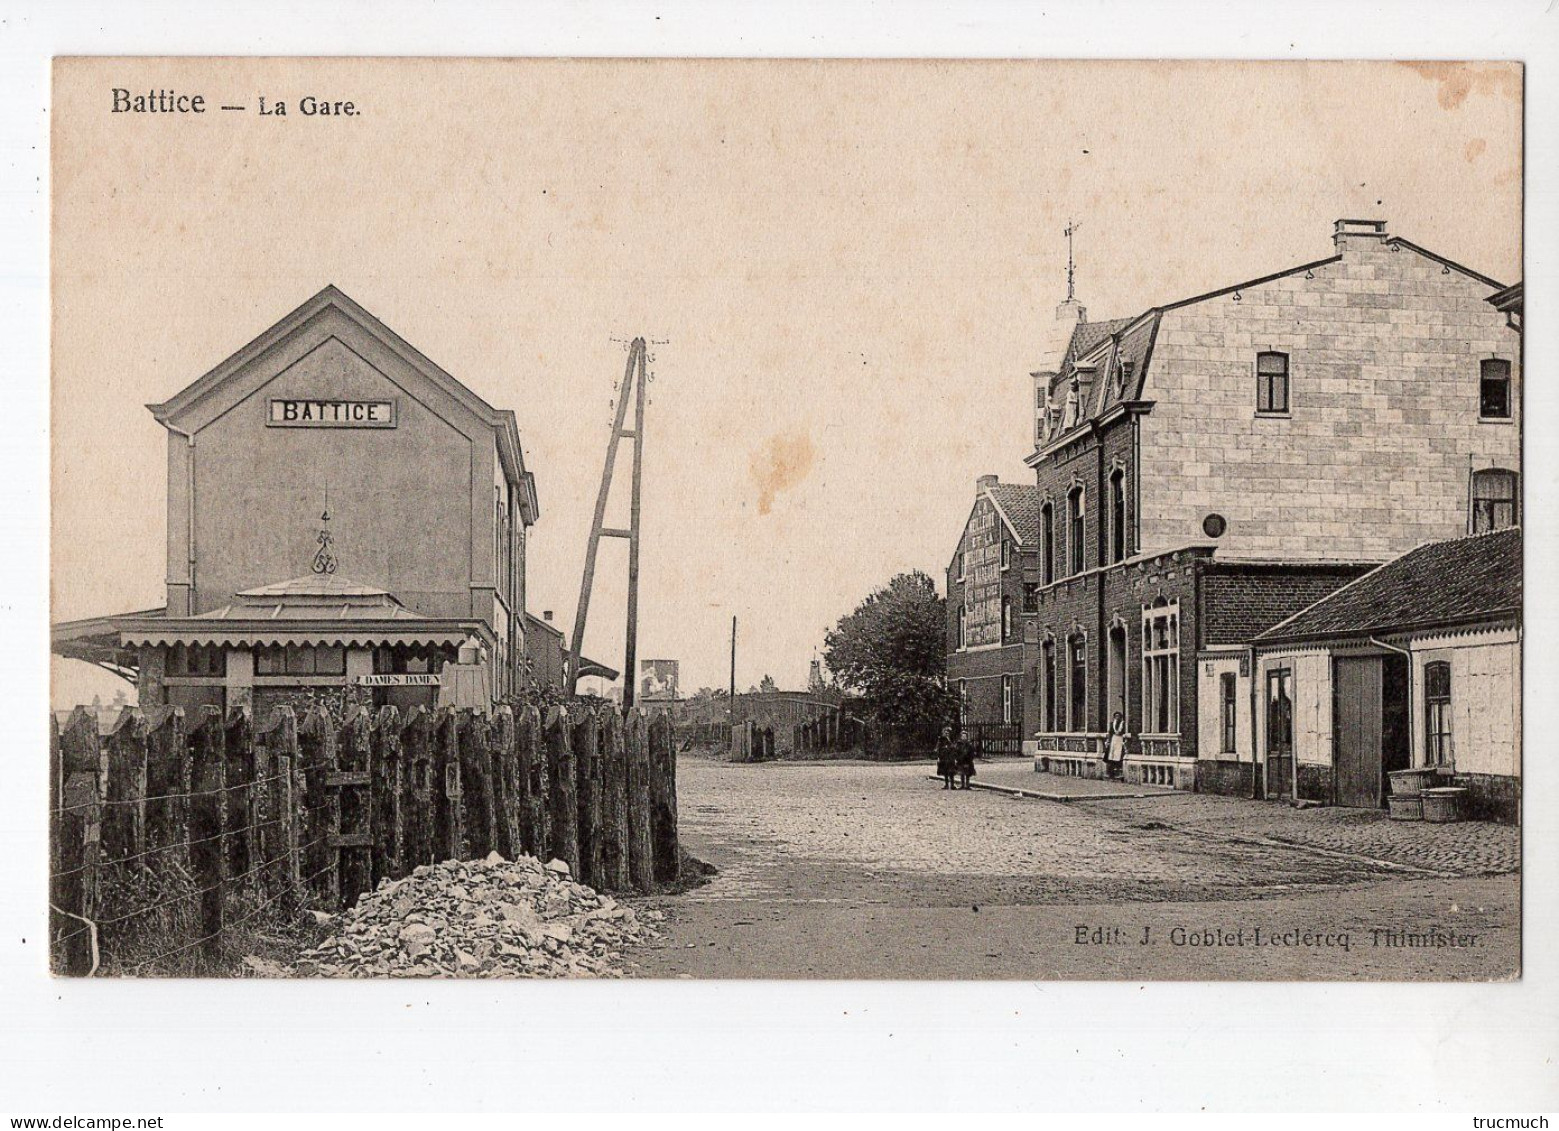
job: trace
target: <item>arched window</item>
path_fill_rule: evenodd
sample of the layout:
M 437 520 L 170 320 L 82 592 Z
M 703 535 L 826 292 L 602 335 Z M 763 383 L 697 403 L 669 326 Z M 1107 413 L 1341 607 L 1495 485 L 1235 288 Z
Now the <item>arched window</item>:
M 1450 766 L 1455 761 L 1452 737 L 1452 706 L 1451 671 L 1449 663 L 1442 661 L 1426 663 L 1424 670 L 1425 732 L 1425 759 L 1427 765 Z
M 1508 528 L 1518 523 L 1518 481 L 1516 472 L 1505 469 L 1491 468 L 1474 472 L 1472 476 L 1472 510 L 1470 521 L 1472 534 Z
M 1068 536 L 1071 574 L 1081 573 L 1085 567 L 1085 502 L 1083 486 L 1077 485 L 1068 495 Z
M 1042 583 L 1049 586 L 1055 579 L 1055 550 L 1054 507 L 1047 501 L 1041 508 L 1040 527 L 1040 548 Z
M 1124 469 L 1116 469 L 1110 477 L 1110 560 L 1112 564 L 1124 560 L 1126 553 L 1126 513 L 1124 479 Z

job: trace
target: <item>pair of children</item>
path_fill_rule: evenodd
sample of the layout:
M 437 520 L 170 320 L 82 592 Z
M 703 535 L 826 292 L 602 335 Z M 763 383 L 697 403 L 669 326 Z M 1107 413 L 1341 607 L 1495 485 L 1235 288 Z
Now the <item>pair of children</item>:
M 975 776 L 974 757 L 972 749 L 967 742 L 953 740 L 952 727 L 945 727 L 942 732 L 937 751 L 937 773 L 943 780 L 945 789 L 961 788 L 968 790 L 970 777 Z M 959 780 L 959 785 L 955 786 L 954 781 L 955 775 Z

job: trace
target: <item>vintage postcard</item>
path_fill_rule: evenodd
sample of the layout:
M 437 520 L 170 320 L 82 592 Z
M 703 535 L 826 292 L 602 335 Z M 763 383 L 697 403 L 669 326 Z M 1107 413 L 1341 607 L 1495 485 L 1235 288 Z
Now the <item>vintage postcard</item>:
M 1518 63 L 58 58 L 53 69 L 50 962 L 57 975 L 107 977 L 1491 981 L 1522 976 L 1523 69 Z

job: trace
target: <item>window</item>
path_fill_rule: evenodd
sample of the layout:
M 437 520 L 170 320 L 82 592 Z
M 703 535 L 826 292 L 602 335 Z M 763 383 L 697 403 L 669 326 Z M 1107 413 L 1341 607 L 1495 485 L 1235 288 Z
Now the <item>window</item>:
M 1041 673 L 1043 724 L 1044 731 L 1053 733 L 1057 731 L 1057 695 L 1055 641 L 1047 638 L 1042 648 L 1042 669 Z
M 1230 672 L 1220 674 L 1220 688 L 1221 752 L 1227 754 L 1236 753 L 1236 675 Z
M 961 549 L 955 556 L 955 561 L 954 570 L 957 581 L 961 582 L 965 580 L 964 561 L 964 554 Z
M 1437 766 L 1451 766 L 1454 761 L 1452 736 L 1451 695 L 1451 672 L 1449 662 L 1435 661 L 1424 665 L 1424 694 L 1426 718 L 1425 733 L 1425 764 Z
M 1511 369 L 1509 360 L 1491 358 L 1480 361 L 1480 419 L 1511 419 Z
M 1009 674 L 1004 674 L 1001 678 L 1001 689 L 1002 721 L 1009 724 L 1014 721 L 1014 696 L 1013 677 Z
M 1110 477 L 1110 520 L 1111 526 L 1110 563 L 1120 563 L 1126 557 L 1126 512 L 1124 482 L 1124 469 L 1116 469 Z
M 1041 535 L 1040 549 L 1042 584 L 1047 585 L 1052 584 L 1055 578 L 1054 555 L 1055 550 L 1054 539 L 1054 509 L 1050 503 L 1046 502 L 1041 509 L 1040 531 Z
M 1070 699 L 1068 721 L 1070 731 L 1078 732 L 1086 729 L 1086 638 L 1080 634 L 1070 638 Z
M 1257 387 L 1257 413 L 1284 414 L 1289 413 L 1289 359 L 1287 354 L 1276 352 L 1258 352 L 1256 363 Z
M 1084 568 L 1085 507 L 1083 487 L 1079 486 L 1073 488 L 1068 497 L 1068 533 L 1070 560 L 1070 573 L 1075 575 L 1082 572 Z
M 1177 734 L 1179 730 L 1178 701 L 1179 666 L 1178 643 L 1178 604 L 1168 603 L 1144 608 L 1142 625 L 1144 709 L 1144 731 L 1154 734 Z
M 961 650 L 967 647 L 967 606 L 960 604 L 958 612 L 958 621 L 957 646 Z
M 962 680 L 958 681 L 958 703 L 959 721 L 961 725 L 967 722 L 969 706 L 969 693 L 967 681 Z
M 309 646 L 292 644 L 281 647 L 274 646 L 261 648 L 256 651 L 255 669 L 256 675 L 345 675 L 345 648 L 338 645 Z
M 1002 643 L 1007 643 L 1013 638 L 1012 598 L 1003 596 L 1001 604 L 1001 625 Z
M 226 652 L 216 646 L 175 644 L 170 651 L 167 674 L 174 676 L 195 676 L 218 677 L 225 675 Z
M 1026 582 L 1023 588 L 1023 613 L 1028 614 L 1035 614 L 1038 610 L 1038 598 L 1039 584 L 1031 582 Z
M 1517 493 L 1517 474 L 1507 469 L 1485 469 L 1472 473 L 1472 494 L 1471 533 L 1480 533 L 1512 527 L 1518 522 Z
M 1003 571 L 1009 569 L 1011 563 L 1010 558 L 1010 541 L 1003 535 L 1000 544 L 1000 566 Z

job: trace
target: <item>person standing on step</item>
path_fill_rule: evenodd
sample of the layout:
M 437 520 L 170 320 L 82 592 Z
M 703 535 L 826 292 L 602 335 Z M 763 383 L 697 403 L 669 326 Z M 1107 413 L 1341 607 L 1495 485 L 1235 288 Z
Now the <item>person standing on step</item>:
M 1127 745 L 1126 724 L 1123 713 L 1116 711 L 1112 717 L 1110 724 L 1105 757 L 1107 775 L 1108 779 L 1124 780 L 1124 760 Z

